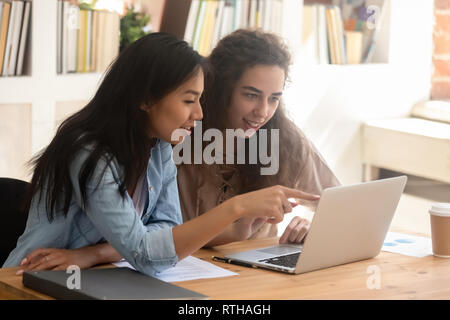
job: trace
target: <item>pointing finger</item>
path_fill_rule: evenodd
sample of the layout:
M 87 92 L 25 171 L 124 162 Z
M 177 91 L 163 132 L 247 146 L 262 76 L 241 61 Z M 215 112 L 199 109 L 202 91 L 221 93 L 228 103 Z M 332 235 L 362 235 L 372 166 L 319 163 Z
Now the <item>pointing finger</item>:
M 282 190 L 286 197 L 287 198 L 298 198 L 306 200 L 315 201 L 316 201 L 320 199 L 320 196 L 309 193 L 304 192 L 296 189 L 293 189 L 282 186 L 280 186 Z

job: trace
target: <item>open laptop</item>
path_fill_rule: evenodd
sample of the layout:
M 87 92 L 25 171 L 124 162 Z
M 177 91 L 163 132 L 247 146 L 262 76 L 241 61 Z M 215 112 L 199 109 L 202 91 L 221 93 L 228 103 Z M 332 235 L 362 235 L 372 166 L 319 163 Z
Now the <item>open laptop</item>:
M 251 267 L 259 267 L 289 273 L 297 274 L 371 258 L 379 254 L 383 243 L 407 180 L 406 175 L 347 186 L 343 186 L 328 188 L 323 191 L 313 218 L 310 228 L 303 245 L 280 245 L 242 252 L 227 255 L 224 260 L 228 262 Z

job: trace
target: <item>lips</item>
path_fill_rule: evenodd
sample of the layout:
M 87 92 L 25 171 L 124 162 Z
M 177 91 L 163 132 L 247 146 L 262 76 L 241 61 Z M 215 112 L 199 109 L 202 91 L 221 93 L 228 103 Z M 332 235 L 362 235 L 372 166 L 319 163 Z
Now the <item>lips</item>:
M 184 134 L 185 132 L 185 135 L 191 135 L 192 131 L 191 132 L 191 127 L 181 127 L 178 129 L 181 129 Z
M 191 135 L 192 131 L 192 128 L 196 126 L 196 125 L 195 121 L 194 123 L 189 123 L 184 125 L 179 128 L 186 136 L 189 135 Z
M 245 123 L 246 123 L 249 128 L 250 129 L 254 129 L 256 130 L 264 124 L 264 122 L 262 121 L 255 121 L 247 119 L 243 118 L 245 119 L 243 119 Z

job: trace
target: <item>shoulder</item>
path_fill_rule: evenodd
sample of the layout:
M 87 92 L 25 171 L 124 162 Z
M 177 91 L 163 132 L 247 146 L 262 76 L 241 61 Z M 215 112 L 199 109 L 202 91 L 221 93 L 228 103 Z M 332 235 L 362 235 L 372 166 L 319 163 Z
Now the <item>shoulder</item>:
M 321 162 L 325 163 L 325 161 L 323 157 L 317 148 L 314 143 L 302 130 L 298 129 L 298 131 L 300 135 L 300 140 L 299 147 L 300 149 L 302 166 L 304 166 L 309 162 Z
M 312 141 L 305 136 L 303 140 L 303 144 L 304 148 L 303 153 L 305 155 L 305 159 L 313 163 L 318 164 L 326 165 L 326 161 L 320 152 Z
M 327 162 L 311 140 L 309 139 L 303 133 L 302 142 L 302 163 L 296 180 L 297 188 L 315 193 L 320 192 L 326 187 L 335 186 L 340 184 Z
M 94 143 L 90 143 L 81 147 L 74 155 L 72 159 L 71 164 L 74 166 L 83 166 L 88 159 L 92 156 L 95 151 L 96 153 L 96 146 Z M 105 165 L 109 163 L 113 164 L 111 165 L 117 164 L 117 162 L 115 158 L 112 154 L 107 152 L 103 152 L 99 157 L 97 166 Z
M 121 168 L 116 159 L 113 155 L 107 152 L 105 152 L 100 155 L 98 159 L 92 166 L 92 171 L 91 180 L 101 180 L 108 177 L 108 180 L 120 181 L 121 172 Z M 91 143 L 83 146 L 75 153 L 70 163 L 69 168 L 70 174 L 74 181 L 78 181 L 79 176 L 88 163 L 90 158 L 95 151 L 95 144 Z

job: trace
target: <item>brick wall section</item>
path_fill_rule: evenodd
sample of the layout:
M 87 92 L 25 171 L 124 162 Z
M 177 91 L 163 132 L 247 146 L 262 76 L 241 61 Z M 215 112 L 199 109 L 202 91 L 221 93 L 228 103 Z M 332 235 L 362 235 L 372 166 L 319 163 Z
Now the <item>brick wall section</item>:
M 435 23 L 433 33 L 433 41 L 434 45 L 433 60 L 434 71 L 432 77 L 431 99 L 450 100 L 450 0 L 434 0 L 434 5 Z

